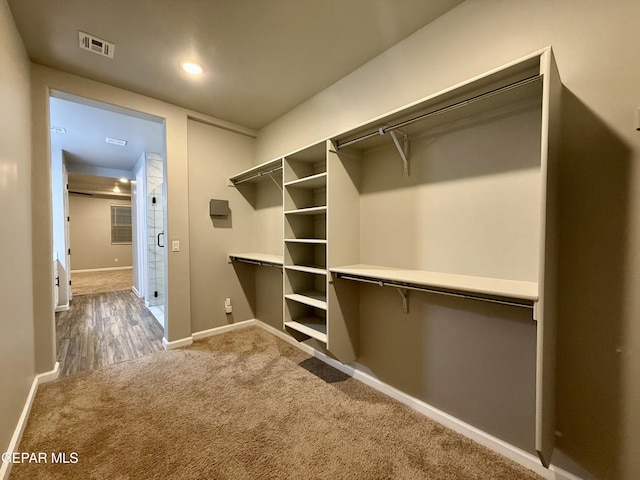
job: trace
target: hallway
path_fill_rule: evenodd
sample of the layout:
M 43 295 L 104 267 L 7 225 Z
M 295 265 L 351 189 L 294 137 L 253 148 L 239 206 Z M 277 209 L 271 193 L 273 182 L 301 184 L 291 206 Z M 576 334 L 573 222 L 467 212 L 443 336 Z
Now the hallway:
M 73 296 L 81 295 L 103 293 L 124 290 L 130 290 L 133 283 L 132 276 L 132 269 L 123 269 L 121 270 L 78 272 L 71 272 L 72 286 Z
M 162 329 L 151 313 L 145 308 L 143 300 L 139 299 L 130 290 L 74 296 L 69 311 L 56 313 L 56 327 L 57 359 L 60 363 L 61 376 L 93 369 L 134 359 L 144 355 L 162 350 Z

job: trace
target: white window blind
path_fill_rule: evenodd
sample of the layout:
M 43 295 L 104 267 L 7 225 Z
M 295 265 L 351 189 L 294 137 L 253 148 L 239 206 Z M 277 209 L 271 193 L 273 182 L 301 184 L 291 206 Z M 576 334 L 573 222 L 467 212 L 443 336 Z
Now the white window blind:
M 131 206 L 115 205 L 111 205 L 111 244 L 132 244 L 131 210 Z

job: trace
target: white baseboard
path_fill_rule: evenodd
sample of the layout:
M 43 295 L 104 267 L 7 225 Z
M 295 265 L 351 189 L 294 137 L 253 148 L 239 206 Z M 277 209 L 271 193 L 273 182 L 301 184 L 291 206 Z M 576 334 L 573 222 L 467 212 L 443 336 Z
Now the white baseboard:
M 132 286 L 132 290 L 135 295 L 139 298 L 141 298 L 143 297 L 136 287 L 134 286 Z
M 226 332 L 251 326 L 256 325 L 257 321 L 258 320 L 252 319 L 244 321 L 213 328 L 193 333 L 192 337 L 193 341 L 208 337 L 221 334 Z
M 46 372 L 36 375 L 35 379 L 39 385 L 50 382 L 57 379 L 59 376 L 60 363 L 56 362 L 53 369 L 50 371 Z
M 34 378 L 22 411 L 10 442 L 5 452 L 13 453 L 18 449 L 37 391 L 38 386 L 56 379 L 59 374 L 59 362 L 56 362 L 53 370 L 35 376 Z M 11 471 L 12 463 L 8 463 L 0 462 L 0 480 L 8 480 Z
M 395 388 L 381 381 L 372 375 L 364 371 L 359 364 L 346 365 L 303 343 L 297 342 L 294 338 L 279 330 L 257 319 L 254 324 L 264 329 L 294 346 L 348 375 L 364 383 L 378 391 L 408 406 L 416 411 L 470 439 L 504 456 L 537 473 L 547 480 L 581 480 L 580 478 L 568 472 L 553 465 L 548 469 L 541 465 L 538 457 L 499 439 L 465 422 Z
M 81 273 L 92 272 L 107 271 L 126 270 L 134 268 L 131 266 L 123 266 L 121 267 L 107 267 L 91 269 L 85 269 L 71 270 L 71 273 Z
M 166 351 L 177 348 L 191 345 L 193 341 L 212 336 L 221 334 L 226 332 L 251 326 L 256 324 L 258 320 L 252 319 L 245 321 L 213 328 L 207 330 L 196 332 L 189 337 L 170 342 L 163 338 L 163 345 Z
M 162 343 L 165 350 L 170 350 L 182 347 L 191 345 L 193 343 L 193 339 L 191 336 L 185 338 L 170 342 L 163 338 Z
M 64 311 L 68 311 L 70 308 L 69 304 L 64 304 L 66 305 L 60 305 L 55 308 L 55 311 L 56 313 Z

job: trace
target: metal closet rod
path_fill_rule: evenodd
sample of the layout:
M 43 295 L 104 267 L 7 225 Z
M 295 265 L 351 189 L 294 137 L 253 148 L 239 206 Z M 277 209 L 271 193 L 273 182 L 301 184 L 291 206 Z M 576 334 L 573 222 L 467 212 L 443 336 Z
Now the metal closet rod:
M 385 287 L 391 287 L 444 295 L 465 299 L 484 301 L 492 303 L 528 308 L 533 308 L 533 305 L 523 303 L 513 302 L 475 295 L 471 295 L 459 293 L 455 293 L 427 287 L 407 285 L 401 283 L 389 282 L 381 280 L 376 280 L 343 274 L 338 273 L 338 278 L 374 284 Z
M 248 259 L 241 257 L 239 257 L 231 256 L 232 261 L 234 261 L 256 265 L 261 266 L 278 267 L 282 268 L 282 265 L 277 263 L 265 261 L 256 260 Z
M 526 78 L 481 94 L 469 98 L 455 103 L 451 105 L 444 107 L 425 113 L 413 118 L 389 126 L 381 127 L 371 132 L 343 143 L 336 142 L 336 149 L 340 149 L 367 139 L 375 137 L 419 121 L 460 108 L 464 107 L 476 102 L 534 82 L 541 78 L 540 73 Z
M 265 175 L 269 175 L 279 170 L 282 170 L 283 166 L 280 166 L 268 171 L 262 172 L 260 172 L 250 177 L 234 182 L 232 184 L 237 185 L 260 177 Z

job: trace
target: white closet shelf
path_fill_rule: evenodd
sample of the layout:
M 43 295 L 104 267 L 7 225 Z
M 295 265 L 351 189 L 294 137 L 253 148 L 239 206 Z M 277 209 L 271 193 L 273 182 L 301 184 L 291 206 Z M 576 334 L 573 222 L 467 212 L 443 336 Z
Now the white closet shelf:
M 328 240 L 324 239 L 306 238 L 305 238 L 302 238 L 298 239 L 285 239 L 284 241 L 288 243 L 296 243 L 315 244 L 326 244 Z
M 315 215 L 326 214 L 327 208 L 326 206 L 319 206 L 315 207 L 305 208 L 293 210 L 284 211 L 285 215 Z
M 327 172 L 317 174 L 313 175 L 299 179 L 287 182 L 285 184 L 286 187 L 303 188 L 309 189 L 326 187 L 327 177 Z
M 305 291 L 307 292 L 294 293 L 285 295 L 285 298 L 300 303 L 316 308 L 324 310 L 327 310 L 326 294 L 318 291 Z
M 247 182 L 252 183 L 256 183 L 265 179 L 269 174 L 281 169 L 282 169 L 282 159 L 275 159 L 256 166 L 242 172 L 228 179 L 228 186 L 235 186 L 239 184 Z
M 229 261 L 236 261 L 254 264 L 258 265 L 277 266 L 282 266 L 284 262 L 282 255 L 278 255 L 263 253 L 233 253 L 228 255 Z
M 284 267 L 289 270 L 315 274 L 322 275 L 326 275 L 327 271 L 325 268 L 321 267 L 298 265 L 288 265 Z
M 404 269 L 373 265 L 358 264 L 332 268 L 329 270 L 340 278 L 376 283 L 386 286 L 409 287 L 421 287 L 426 290 L 431 289 L 445 293 L 459 294 L 463 296 L 486 297 L 490 299 L 510 299 L 530 306 L 538 300 L 538 284 L 534 282 L 519 281 L 485 277 L 470 276 L 418 270 Z
M 458 125 L 475 116 L 485 115 L 489 112 L 516 105 L 536 97 L 540 100 L 542 93 L 542 77 L 539 73 L 539 68 L 533 60 L 529 65 L 529 74 L 519 74 L 520 80 L 509 84 L 509 76 L 497 81 L 500 85 L 481 86 L 470 94 L 457 94 L 453 91 L 431 97 L 413 106 L 387 116 L 384 121 L 387 126 L 380 129 L 380 120 L 362 126 L 335 140 L 338 150 L 353 145 L 360 149 L 370 149 L 389 144 L 391 140 L 383 134 L 401 128 L 402 133 L 412 136 L 418 132 L 431 131 L 454 124 Z
M 285 322 L 285 326 L 325 343 L 327 342 L 326 323 L 324 319 L 317 317 L 306 317 L 306 318 Z

